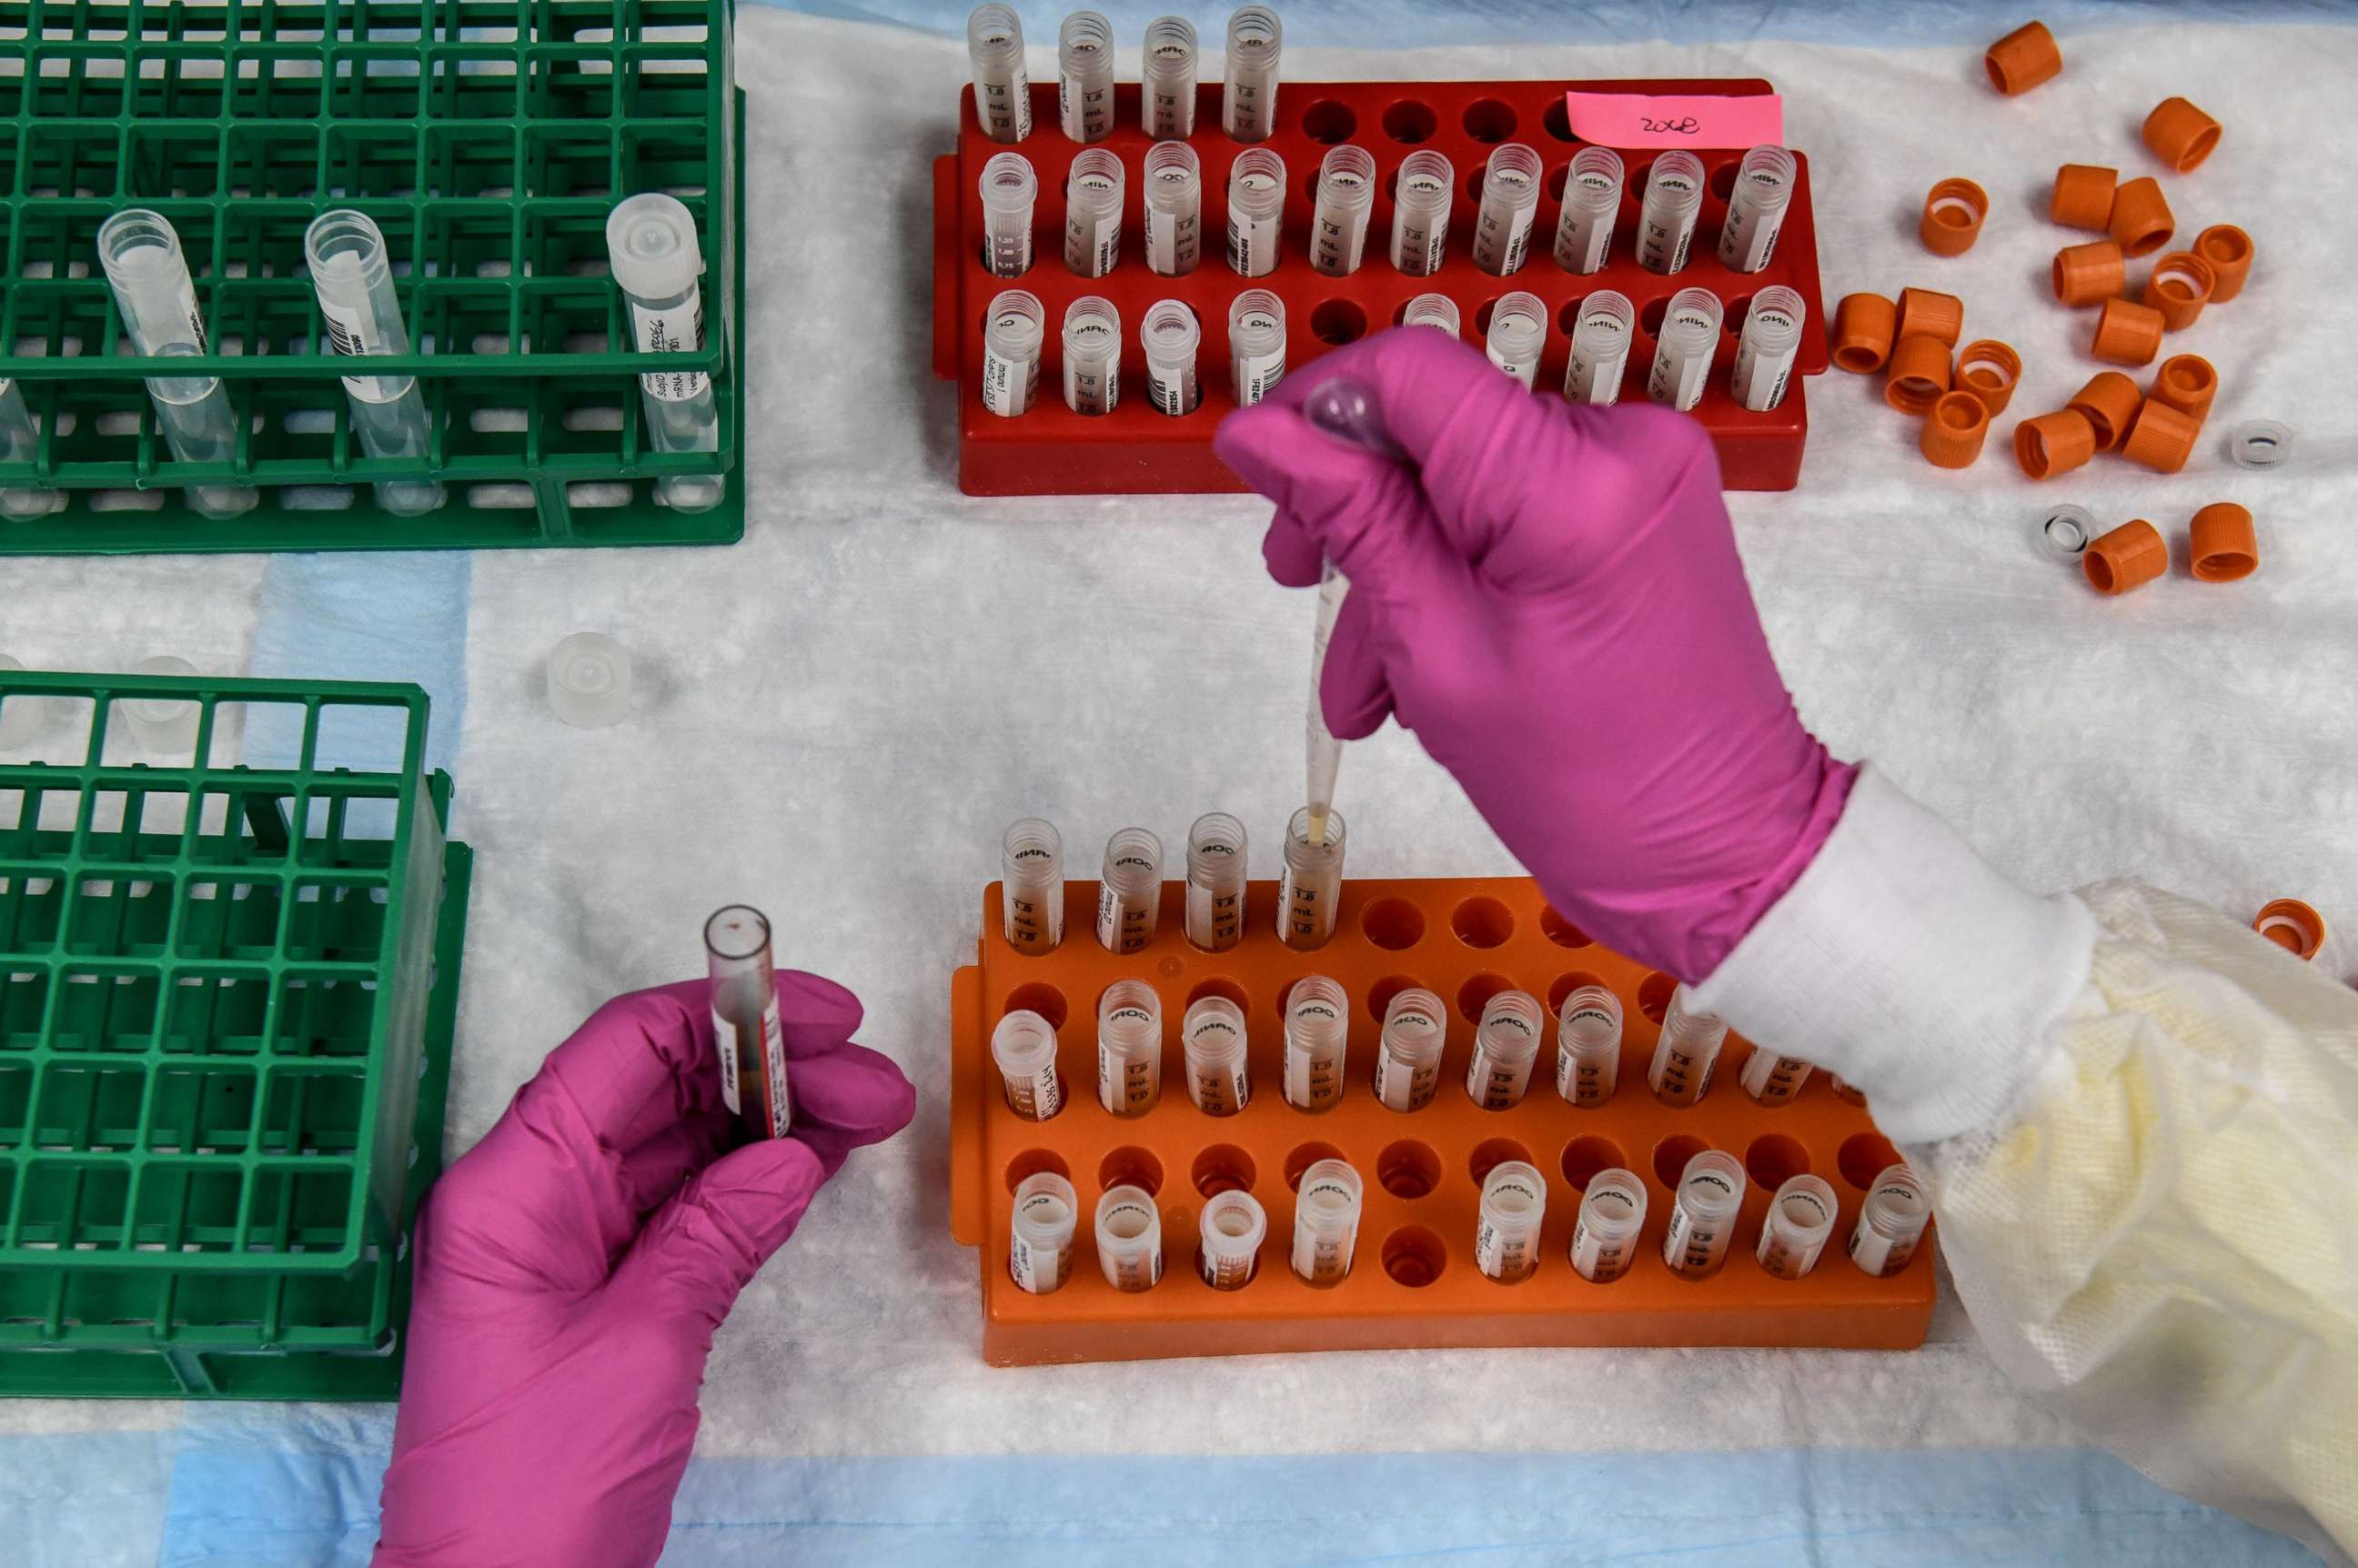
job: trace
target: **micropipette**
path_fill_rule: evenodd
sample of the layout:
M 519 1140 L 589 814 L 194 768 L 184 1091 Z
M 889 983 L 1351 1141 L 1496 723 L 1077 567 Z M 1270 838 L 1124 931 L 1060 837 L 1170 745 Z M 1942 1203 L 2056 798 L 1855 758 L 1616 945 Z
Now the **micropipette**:
M 1308 838 L 1313 846 L 1324 844 L 1341 759 L 1341 743 L 1331 732 L 1323 716 L 1321 687 L 1329 643 L 1350 583 L 1329 559 L 1323 563 L 1315 623 L 1306 726 Z M 1323 382 L 1310 393 L 1303 404 L 1303 417 L 1325 433 L 1377 454 L 1397 460 L 1401 455 L 1386 432 L 1373 390 L 1347 376 Z

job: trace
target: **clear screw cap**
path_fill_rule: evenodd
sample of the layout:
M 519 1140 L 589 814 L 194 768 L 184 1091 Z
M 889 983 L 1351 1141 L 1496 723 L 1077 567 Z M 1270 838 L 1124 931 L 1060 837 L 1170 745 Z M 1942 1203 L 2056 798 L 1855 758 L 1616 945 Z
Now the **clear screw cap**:
M 630 713 L 633 673 L 629 653 L 612 639 L 598 633 L 581 632 L 565 637 L 550 654 L 547 669 L 548 697 L 558 719 L 579 728 L 601 728 L 619 722 Z

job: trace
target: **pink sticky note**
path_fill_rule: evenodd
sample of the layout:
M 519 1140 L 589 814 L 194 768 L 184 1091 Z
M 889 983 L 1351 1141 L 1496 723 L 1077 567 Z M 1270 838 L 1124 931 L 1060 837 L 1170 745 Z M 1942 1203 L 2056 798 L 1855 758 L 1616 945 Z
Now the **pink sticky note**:
M 1670 146 L 1742 147 L 1783 143 L 1781 96 L 1768 93 L 1744 95 L 1609 93 L 1572 91 L 1565 95 L 1570 128 L 1579 139 L 1610 147 L 1651 148 Z

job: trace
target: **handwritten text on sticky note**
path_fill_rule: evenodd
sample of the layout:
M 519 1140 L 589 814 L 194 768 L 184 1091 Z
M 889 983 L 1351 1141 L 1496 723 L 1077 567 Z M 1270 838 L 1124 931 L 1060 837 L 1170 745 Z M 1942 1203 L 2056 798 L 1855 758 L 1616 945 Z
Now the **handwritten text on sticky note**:
M 1745 147 L 1783 142 L 1781 96 L 1768 93 L 1739 96 L 1585 92 L 1574 91 L 1565 94 L 1570 129 L 1579 139 L 1606 146 L 1648 148 L 1671 146 Z

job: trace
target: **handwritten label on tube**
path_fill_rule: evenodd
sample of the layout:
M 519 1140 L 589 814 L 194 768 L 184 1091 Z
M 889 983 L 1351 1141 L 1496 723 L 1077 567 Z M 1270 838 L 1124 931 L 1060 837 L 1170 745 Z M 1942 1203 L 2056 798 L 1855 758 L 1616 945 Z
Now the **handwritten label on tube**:
M 1566 109 L 1571 130 L 1581 140 L 1616 148 L 1703 147 L 1744 147 L 1783 143 L 1782 102 L 1778 94 L 1720 95 L 1566 92 Z

